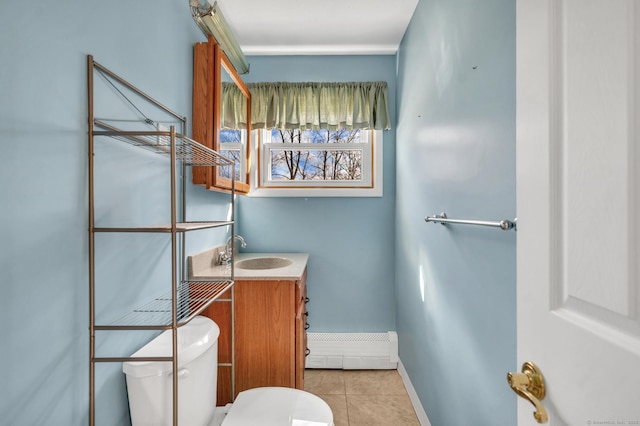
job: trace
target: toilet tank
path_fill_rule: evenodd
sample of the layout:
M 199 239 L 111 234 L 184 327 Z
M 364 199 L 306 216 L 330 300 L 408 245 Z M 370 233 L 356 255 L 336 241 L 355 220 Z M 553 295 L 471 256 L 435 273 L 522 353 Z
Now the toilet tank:
M 220 332 L 219 327 L 210 318 L 198 316 L 178 329 L 178 424 L 182 426 L 207 426 L 212 419 L 216 403 L 218 337 Z M 129 361 L 122 364 L 126 379 L 132 426 L 173 426 L 173 368 L 171 362 Z M 172 356 L 172 330 L 167 330 L 148 343 L 132 355 L 132 357 Z

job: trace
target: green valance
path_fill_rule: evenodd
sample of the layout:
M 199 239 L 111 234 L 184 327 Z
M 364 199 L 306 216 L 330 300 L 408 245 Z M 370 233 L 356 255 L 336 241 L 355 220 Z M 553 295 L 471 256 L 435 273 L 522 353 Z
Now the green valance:
M 220 107 L 221 127 L 224 129 L 247 129 L 247 119 L 246 115 L 247 105 L 247 99 L 235 83 L 229 82 L 222 82 L 220 101 Z
M 246 85 L 251 93 L 251 125 L 253 129 L 291 129 L 295 128 L 306 129 L 316 129 L 325 128 L 333 130 L 341 128 L 351 129 L 360 128 L 384 130 L 390 129 L 390 124 L 387 99 L 387 82 L 304 82 L 300 83 L 280 82 L 247 83 Z M 224 100 L 225 92 L 223 88 L 223 105 L 225 105 L 222 123 L 229 128 L 246 122 L 242 107 L 228 100 Z M 242 96 L 228 95 L 241 102 Z

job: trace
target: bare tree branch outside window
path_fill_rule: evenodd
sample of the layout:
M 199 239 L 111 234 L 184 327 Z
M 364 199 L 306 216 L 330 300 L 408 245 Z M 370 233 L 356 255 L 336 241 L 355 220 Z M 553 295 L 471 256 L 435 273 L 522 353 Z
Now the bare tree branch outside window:
M 271 180 L 360 180 L 362 176 L 362 161 L 363 155 L 361 149 L 345 149 L 344 145 L 360 143 L 361 132 L 359 129 L 351 130 L 342 129 L 334 130 L 323 129 L 319 130 L 288 130 L 273 129 L 271 133 L 272 143 L 278 143 L 287 144 L 286 148 L 280 149 L 276 148 L 271 150 Z M 298 145 L 293 150 L 291 145 Z M 341 144 L 342 148 L 338 149 Z
M 221 150 L 220 154 L 228 159 L 234 161 L 233 169 L 235 170 L 233 180 L 241 180 L 241 150 L 243 139 L 241 130 L 234 130 L 224 129 L 220 131 L 220 144 Z M 221 166 L 219 173 L 221 177 L 231 179 L 232 166 Z

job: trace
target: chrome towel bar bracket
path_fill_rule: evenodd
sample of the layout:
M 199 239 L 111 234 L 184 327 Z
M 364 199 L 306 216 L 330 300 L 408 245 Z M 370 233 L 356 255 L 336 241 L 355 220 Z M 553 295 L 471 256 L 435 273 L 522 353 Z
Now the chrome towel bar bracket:
M 517 231 L 517 218 L 512 221 L 506 220 L 502 220 L 497 222 L 487 221 L 470 220 L 456 219 L 449 219 L 444 212 L 439 215 L 429 216 L 425 217 L 425 221 L 428 222 L 441 223 L 443 226 L 450 223 L 453 224 L 478 225 L 483 226 L 495 227 L 499 228 L 503 230 L 512 230 Z

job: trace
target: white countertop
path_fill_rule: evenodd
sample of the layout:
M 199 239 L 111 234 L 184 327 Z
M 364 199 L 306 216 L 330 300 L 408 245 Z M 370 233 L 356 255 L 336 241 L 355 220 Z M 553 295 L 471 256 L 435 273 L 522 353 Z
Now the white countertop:
M 309 255 L 306 253 L 239 253 L 234 256 L 234 263 L 247 259 L 265 257 L 273 257 L 286 258 L 292 261 L 290 265 L 282 267 L 270 269 L 242 269 L 234 266 L 235 280 L 249 279 L 256 280 L 298 280 L 302 278 L 307 264 Z M 196 279 L 230 277 L 231 265 L 216 265 L 215 258 L 217 255 L 217 250 L 213 249 L 193 256 L 189 256 L 189 260 L 188 265 L 190 278 Z

